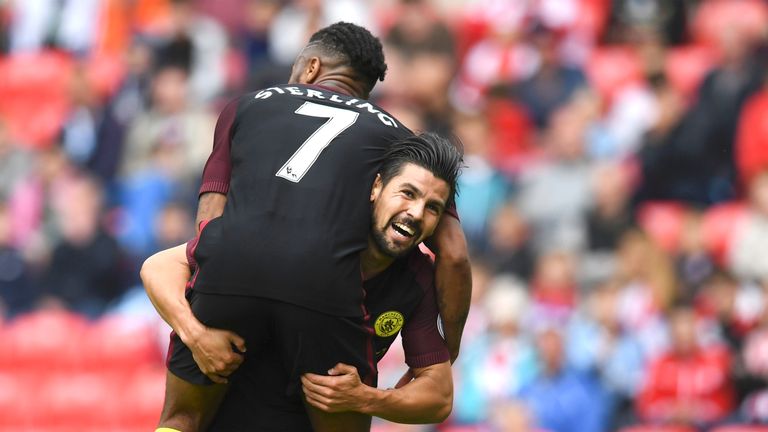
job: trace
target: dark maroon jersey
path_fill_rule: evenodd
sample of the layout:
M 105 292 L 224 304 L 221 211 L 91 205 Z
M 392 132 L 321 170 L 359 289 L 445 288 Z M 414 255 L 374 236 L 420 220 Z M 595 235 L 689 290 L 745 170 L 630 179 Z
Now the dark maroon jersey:
M 417 248 L 406 257 L 396 260 L 384 272 L 365 282 L 366 297 L 365 302 L 376 337 L 373 338 L 375 360 L 379 362 L 401 329 L 406 362 L 410 367 L 421 368 L 449 360 L 449 354 L 438 328 L 438 310 L 436 302 L 434 283 L 434 267 L 431 260 Z
M 201 192 L 214 191 L 228 194 L 223 216 L 209 222 L 201 232 L 194 256 L 200 267 L 193 287 L 202 293 L 259 296 L 295 304 L 325 313 L 342 316 L 362 316 L 363 293 L 358 254 L 366 248 L 371 216 L 370 189 L 384 154 L 392 142 L 413 133 L 380 108 L 367 101 L 313 86 L 285 85 L 247 94 L 224 108 L 216 128 L 213 152 L 206 165 Z
M 401 330 L 406 361 L 411 368 L 422 368 L 449 361 L 449 353 L 438 330 L 437 322 L 438 316 L 433 279 L 433 267 L 431 261 L 417 249 L 408 256 L 397 260 L 381 274 L 365 282 L 365 287 L 368 294 L 365 300 L 376 334 L 372 339 L 378 363 Z M 312 430 L 299 392 L 293 393 L 287 392 L 288 383 L 284 374 L 280 373 L 285 367 L 276 349 L 263 349 L 255 353 L 246 353 L 252 356 L 232 377 L 229 390 L 218 410 L 210 430 Z M 326 331 L 318 326 L 317 337 L 322 338 Z

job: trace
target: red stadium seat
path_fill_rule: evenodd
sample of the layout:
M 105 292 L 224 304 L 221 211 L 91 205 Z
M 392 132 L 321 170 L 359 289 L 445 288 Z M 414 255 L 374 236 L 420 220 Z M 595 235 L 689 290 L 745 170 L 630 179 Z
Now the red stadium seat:
M 0 372 L 0 430 L 22 430 L 26 427 L 30 427 L 38 410 L 38 406 L 36 402 L 37 391 L 40 381 L 36 375 L 19 373 L 15 371 Z
M 631 47 L 617 46 L 606 46 L 595 49 L 586 65 L 586 73 L 590 83 L 605 99 L 610 100 L 621 90 L 628 86 L 642 82 L 643 78 L 642 65 L 639 55 Z
M 691 31 L 696 41 L 714 46 L 718 45 L 721 35 L 726 31 L 731 31 L 735 29 L 746 31 L 752 38 L 759 38 L 768 26 L 768 6 L 763 0 L 709 0 L 703 2 L 698 9 L 693 21 Z
M 706 246 L 715 260 L 722 265 L 725 265 L 734 236 L 742 224 L 746 215 L 746 205 L 741 202 L 733 202 L 716 205 L 708 209 L 704 215 L 702 227 Z
M 112 316 L 101 319 L 89 327 L 82 342 L 83 361 L 86 367 L 93 370 L 118 371 L 126 373 L 149 366 L 161 366 L 163 361 L 163 354 L 157 341 L 155 328 L 151 326 L 118 316 Z
M 665 250 L 669 252 L 675 252 L 679 245 L 685 210 L 684 206 L 678 202 L 671 201 L 667 202 L 649 202 L 642 204 L 638 211 L 638 221 L 640 225 L 657 244 Z
M 80 343 L 86 331 L 88 323 L 83 317 L 69 312 L 56 310 L 57 311 L 41 311 L 19 317 L 4 330 L 3 339 L 3 351 L 8 350 L 0 359 L 0 370 L 34 371 L 71 370 L 78 368 L 81 364 L 81 351 Z
M 686 99 L 691 100 L 695 95 L 699 86 L 706 75 L 717 63 L 718 55 L 716 51 L 704 45 L 688 45 L 690 46 L 673 47 L 667 53 L 665 61 L 665 73 L 667 78 L 671 85 L 681 93 Z
M 619 432 L 696 432 L 695 428 L 685 426 L 665 425 L 633 425 L 635 426 L 626 427 L 619 430 Z
M 34 424 L 41 429 L 57 428 L 82 430 L 88 428 L 100 427 L 104 430 L 111 430 L 111 425 L 116 422 L 118 412 L 128 408 L 113 402 L 118 397 L 124 386 L 124 380 L 118 375 L 110 375 L 90 373 L 62 373 L 49 375 L 42 380 L 37 390 L 36 406 L 38 414 Z
M 120 55 L 93 55 L 85 64 L 86 74 L 97 94 L 103 99 L 105 99 L 113 94 L 119 87 L 122 81 L 126 71 L 126 67 Z
M 728 425 L 714 428 L 709 430 L 711 432 L 768 432 L 768 426 L 762 425 Z
M 69 102 L 67 88 L 73 69 L 73 63 L 70 58 L 62 54 L 51 52 L 44 52 L 33 54 L 18 54 L 0 59 L 0 115 L 8 124 L 11 135 L 19 142 L 36 147 L 50 145 L 59 132 L 69 110 Z
M 124 407 L 116 417 L 120 427 L 139 430 L 152 430 L 160 417 L 164 396 L 166 369 L 162 367 L 149 367 L 138 371 L 126 377 L 125 384 L 116 396 L 115 405 Z

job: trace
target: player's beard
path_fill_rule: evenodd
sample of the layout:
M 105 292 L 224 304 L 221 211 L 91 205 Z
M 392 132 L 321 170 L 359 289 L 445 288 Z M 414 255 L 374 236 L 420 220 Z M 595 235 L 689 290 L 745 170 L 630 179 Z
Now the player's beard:
M 405 223 L 415 228 L 414 236 L 410 239 L 415 239 L 419 237 L 421 230 L 417 228 L 418 224 L 414 223 L 409 219 L 400 219 L 394 218 L 390 219 L 384 227 L 378 227 L 374 216 L 372 216 L 371 227 L 372 225 L 372 235 L 376 248 L 383 254 L 391 258 L 399 258 L 407 255 L 413 248 L 416 244 L 414 240 L 410 245 L 403 247 L 398 247 L 392 244 L 387 237 L 386 232 L 395 221 Z

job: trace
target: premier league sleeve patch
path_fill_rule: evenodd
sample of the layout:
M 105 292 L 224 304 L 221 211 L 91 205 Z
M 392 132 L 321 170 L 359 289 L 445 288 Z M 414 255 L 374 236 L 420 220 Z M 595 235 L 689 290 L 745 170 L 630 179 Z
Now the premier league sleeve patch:
M 376 333 L 379 337 L 388 337 L 397 333 L 402 327 L 404 323 L 404 316 L 400 312 L 394 311 L 387 311 L 378 316 L 378 317 L 375 321 L 374 326 Z

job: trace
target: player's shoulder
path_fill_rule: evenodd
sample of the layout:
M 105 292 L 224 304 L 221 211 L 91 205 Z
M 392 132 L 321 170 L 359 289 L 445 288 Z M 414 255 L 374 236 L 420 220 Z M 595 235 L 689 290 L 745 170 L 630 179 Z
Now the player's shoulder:
M 434 257 L 428 249 L 424 250 L 420 248 L 416 248 L 407 256 L 407 263 L 408 269 L 413 275 L 419 286 L 424 290 L 431 289 L 434 285 L 434 271 L 435 273 Z

